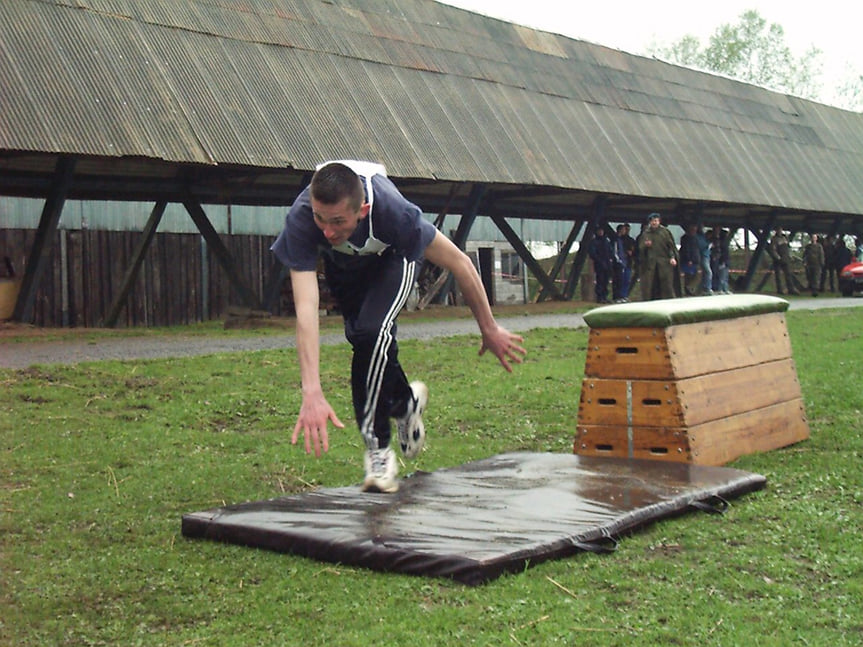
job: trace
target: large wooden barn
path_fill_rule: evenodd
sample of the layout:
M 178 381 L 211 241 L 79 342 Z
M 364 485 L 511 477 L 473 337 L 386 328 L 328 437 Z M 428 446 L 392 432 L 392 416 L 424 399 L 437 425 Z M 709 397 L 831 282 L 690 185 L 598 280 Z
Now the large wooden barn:
M 151 321 L 131 303 L 152 300 L 160 285 L 183 285 L 188 275 L 210 271 L 205 263 L 180 264 L 192 254 L 180 245 L 157 250 L 150 246 L 167 205 L 181 204 L 211 251 L 214 270 L 226 278 L 230 293 L 204 316 L 218 316 L 231 299 L 257 309 L 270 303 L 280 274 L 268 256 L 266 237 L 239 245 L 217 232 L 207 214 L 212 205 L 288 206 L 319 161 L 357 157 L 383 162 L 403 193 L 430 214 L 459 214 L 460 222 L 452 236 L 463 246 L 477 215 L 491 218 L 552 298 L 567 298 L 585 260 L 581 244 L 564 287 L 540 267 L 510 223 L 513 217 L 567 222 L 560 259 L 593 232 L 590 224 L 606 220 L 641 222 L 649 212 L 661 212 L 668 223 L 700 221 L 751 232 L 757 242 L 755 264 L 772 228 L 863 235 L 863 116 L 736 81 L 497 20 L 427 0 L 20 0 L 0 3 L 0 196 L 34 198 L 43 202 L 37 228 L 21 233 L 0 222 L 0 256 L 26 255 L 14 319 L 60 325 L 58 264 L 64 263 L 79 292 L 98 293 L 99 306 L 85 318 L 72 317 L 71 326 L 110 320 L 134 324 Z M 142 201 L 152 208 L 139 225 L 136 245 L 116 244 L 109 238 L 68 249 L 58 242 L 58 225 L 66 203 L 77 201 Z M 95 263 L 112 267 L 97 286 L 86 283 Z M 140 270 L 159 263 L 161 279 L 150 285 Z M 194 299 L 189 288 L 171 295 L 173 300 Z

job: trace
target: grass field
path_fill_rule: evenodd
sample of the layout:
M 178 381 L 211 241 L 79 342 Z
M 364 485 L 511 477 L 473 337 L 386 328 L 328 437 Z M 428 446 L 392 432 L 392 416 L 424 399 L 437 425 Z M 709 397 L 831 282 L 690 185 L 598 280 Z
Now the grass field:
M 69 645 L 419 645 L 783 645 L 863 645 L 863 389 L 861 385 L 863 310 L 790 311 L 787 318 L 812 434 L 811 440 L 786 449 L 740 458 L 730 466 L 766 475 L 768 488 L 733 501 L 725 516 L 693 514 L 657 523 L 624 538 L 613 555 L 577 554 L 472 589 L 450 581 L 379 573 L 246 548 L 185 539 L 179 534 L 182 514 L 234 502 L 359 482 L 362 471 L 361 442 L 354 428 L 332 432 L 330 454 L 315 461 L 289 442 L 300 399 L 294 350 L 150 361 L 103 362 L 0 372 L 0 644 L 20 646 Z M 488 357 L 476 358 L 478 337 L 401 342 L 401 358 L 411 377 L 426 379 L 433 393 L 426 421 L 430 433 L 427 451 L 401 471 L 437 469 L 511 450 L 571 452 L 587 336 L 583 330 L 537 330 L 526 335 L 529 359 L 509 376 Z M 329 398 L 345 422 L 350 420 L 349 349 L 341 346 L 322 348 L 322 372 Z

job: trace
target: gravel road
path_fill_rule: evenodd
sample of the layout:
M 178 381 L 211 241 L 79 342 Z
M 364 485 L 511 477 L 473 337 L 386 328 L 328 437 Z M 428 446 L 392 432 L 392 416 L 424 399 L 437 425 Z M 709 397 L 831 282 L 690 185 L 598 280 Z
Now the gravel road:
M 151 359 L 289 348 L 295 347 L 293 332 L 281 335 L 234 337 L 180 336 L 130 337 L 105 338 L 101 340 L 25 341 L 0 342 L 0 368 L 25 368 L 35 365 L 66 364 L 107 360 Z M 473 318 L 426 322 L 400 321 L 398 335 L 400 339 L 427 339 L 479 333 Z M 577 328 L 585 325 L 583 318 L 576 314 L 533 314 L 510 317 L 498 317 L 498 323 L 513 332 L 523 332 L 538 328 Z M 863 306 L 863 298 L 832 298 L 792 299 L 789 309 L 796 310 Z M 346 343 L 342 333 L 322 335 L 321 344 Z

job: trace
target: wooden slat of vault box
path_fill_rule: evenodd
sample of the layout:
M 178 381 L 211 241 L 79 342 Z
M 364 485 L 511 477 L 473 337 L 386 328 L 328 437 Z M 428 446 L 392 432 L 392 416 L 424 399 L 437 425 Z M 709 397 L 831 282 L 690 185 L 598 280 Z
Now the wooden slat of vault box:
M 664 329 L 652 328 L 595 328 L 590 330 L 588 349 L 585 367 L 585 377 L 636 379 L 669 379 L 674 378 Z
M 808 439 L 810 434 L 803 403 L 801 398 L 694 426 L 689 429 L 688 434 L 694 463 L 710 465 L 722 465 L 741 456 L 781 448 Z
M 679 325 L 666 328 L 591 328 L 584 377 L 635 379 L 680 379 L 749 366 L 791 357 L 791 348 L 783 313 L 771 313 L 763 315 Z
M 754 316 L 676 326 L 666 328 L 666 334 L 673 374 L 678 379 L 761 364 L 791 357 L 792 352 L 784 316 L 781 312 Z
M 749 411 L 761 409 L 800 398 L 801 391 L 793 360 L 788 358 L 762 364 L 676 381 L 676 391 L 681 405 L 683 426 L 690 428 L 709 421 L 727 418 Z
M 743 455 L 777 449 L 805 440 L 809 437 L 809 429 L 804 410 L 802 399 L 795 399 L 684 429 L 664 427 L 632 427 L 632 457 L 673 461 L 709 465 L 723 465 Z M 573 453 L 582 455 L 599 456 L 630 457 L 629 438 L 630 429 L 626 426 L 578 424 Z
M 583 379 L 578 416 L 578 424 L 690 427 L 710 421 L 800 398 L 801 392 L 793 360 L 785 359 L 763 364 L 680 380 L 632 380 L 588 378 Z M 627 384 L 631 385 L 631 397 L 627 392 Z
M 585 378 L 582 383 L 582 387 L 578 418 L 579 424 L 654 426 L 680 427 L 684 425 L 683 413 L 675 382 L 666 380 L 634 380 Z M 631 396 L 627 393 L 628 385 L 631 385 Z
M 679 428 L 659 427 L 643 427 L 633 430 L 631 456 L 628 439 L 629 429 L 625 426 L 595 425 L 584 425 L 578 424 L 574 446 L 574 453 L 581 455 L 665 460 L 679 462 L 694 462 L 685 430 Z

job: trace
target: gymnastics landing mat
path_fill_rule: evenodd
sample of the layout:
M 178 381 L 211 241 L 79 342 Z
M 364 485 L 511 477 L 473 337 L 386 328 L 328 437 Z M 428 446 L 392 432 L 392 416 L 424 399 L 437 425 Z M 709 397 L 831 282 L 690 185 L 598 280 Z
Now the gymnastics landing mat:
M 567 556 L 580 551 L 611 552 L 621 534 L 660 519 L 695 510 L 722 512 L 730 498 L 765 487 L 764 476 L 730 468 L 661 461 L 526 452 L 503 454 L 435 472 L 417 472 L 403 478 L 397 494 L 362 493 L 358 486 L 319 489 L 311 492 L 185 514 L 182 518 L 182 535 L 290 553 L 329 562 L 366 567 L 376 570 L 453 579 L 472 586 L 546 560 Z

